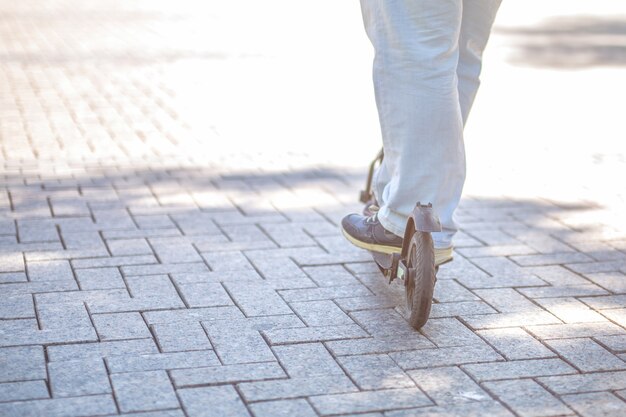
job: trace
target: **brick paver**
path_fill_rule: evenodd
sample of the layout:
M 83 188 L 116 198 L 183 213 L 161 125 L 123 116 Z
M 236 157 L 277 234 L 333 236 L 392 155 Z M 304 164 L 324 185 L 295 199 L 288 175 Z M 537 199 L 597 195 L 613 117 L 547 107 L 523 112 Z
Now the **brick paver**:
M 620 416 L 626 414 L 626 227 L 623 218 L 624 191 L 596 186 L 609 183 L 620 187 L 626 153 L 611 145 L 610 102 L 594 133 L 579 129 L 580 137 L 562 136 L 540 117 L 556 108 L 577 115 L 572 98 L 563 92 L 558 102 L 533 101 L 534 114 L 520 104 L 529 90 L 520 79 L 557 89 L 565 78 L 592 98 L 599 79 L 612 80 L 624 56 L 622 22 L 612 19 L 625 11 L 622 5 L 598 0 L 598 19 L 588 17 L 581 1 L 555 1 L 574 18 L 562 19 L 540 1 L 505 2 L 487 57 L 486 78 L 503 82 L 485 85 L 468 132 L 470 183 L 458 214 L 461 225 L 454 262 L 440 268 L 430 322 L 418 333 L 405 322 L 403 287 L 385 282 L 368 254 L 349 246 L 338 233 L 338 222 L 344 213 L 359 209 L 355 196 L 363 181 L 366 156 L 379 145 L 373 110 L 355 102 L 370 102 L 369 61 L 357 3 L 326 1 L 307 3 L 283 0 L 210 2 L 31 0 L 0 2 L 0 395 L 0 416 L 314 416 Z M 566 165 L 542 178 L 543 145 L 553 140 L 568 147 L 572 161 L 587 161 L 581 169 Z M 523 141 L 532 151 L 533 172 L 518 173 Z M 598 54 L 577 47 L 616 41 Z M 509 146 L 498 161 L 489 161 L 489 150 Z M 510 139 L 497 128 L 517 119 Z M 547 29 L 532 15 L 555 18 Z M 280 26 L 300 21 L 304 28 Z M 320 98 L 335 93 L 336 103 Z

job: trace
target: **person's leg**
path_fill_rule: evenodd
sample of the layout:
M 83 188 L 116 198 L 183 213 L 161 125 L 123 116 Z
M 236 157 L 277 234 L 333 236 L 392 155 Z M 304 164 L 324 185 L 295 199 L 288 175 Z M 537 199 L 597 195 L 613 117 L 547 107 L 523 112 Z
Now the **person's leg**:
M 464 123 L 466 122 L 480 84 L 479 78 L 482 66 L 482 55 L 487 43 L 501 0 L 463 0 L 463 13 L 459 43 L 459 59 L 457 73 L 459 83 L 458 87 L 460 104 Z
M 376 51 L 374 63 L 374 83 L 385 154 L 384 170 L 390 179 L 382 189 L 380 172 L 375 187 L 381 206 L 378 217 L 384 228 L 399 236 L 403 234 L 406 220 L 417 202 L 432 203 L 442 223 L 443 232 L 433 235 L 436 247 L 449 247 L 456 228 L 452 216 L 459 201 L 465 177 L 465 158 L 462 133 L 463 123 L 457 87 L 457 65 L 459 58 L 458 40 L 460 35 L 462 16 L 462 0 L 361 0 L 366 29 Z

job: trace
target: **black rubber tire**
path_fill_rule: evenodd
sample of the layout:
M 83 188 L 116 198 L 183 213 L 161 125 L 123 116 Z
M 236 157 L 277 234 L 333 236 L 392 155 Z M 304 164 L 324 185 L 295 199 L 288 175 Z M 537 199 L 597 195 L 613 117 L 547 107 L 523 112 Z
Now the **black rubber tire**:
M 416 231 L 410 240 L 407 258 L 409 272 L 405 289 L 406 293 L 407 308 L 410 313 L 409 322 L 412 327 L 418 330 L 426 323 L 429 317 L 433 298 L 434 287 L 436 280 L 436 274 L 434 248 L 432 237 L 430 233 Z

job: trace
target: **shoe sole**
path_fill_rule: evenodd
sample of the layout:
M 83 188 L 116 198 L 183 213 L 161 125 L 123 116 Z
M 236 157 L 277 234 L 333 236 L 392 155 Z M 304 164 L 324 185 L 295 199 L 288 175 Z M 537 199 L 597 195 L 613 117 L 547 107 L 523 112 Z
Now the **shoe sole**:
M 402 248 L 377 244 L 371 244 L 363 242 L 358 240 L 353 237 L 342 228 L 342 233 L 347 240 L 354 245 L 358 247 L 369 251 L 382 253 L 387 254 L 401 253 Z M 451 262 L 453 259 L 452 255 L 447 256 L 443 259 L 438 259 L 436 251 L 435 253 L 435 266 L 439 266 Z

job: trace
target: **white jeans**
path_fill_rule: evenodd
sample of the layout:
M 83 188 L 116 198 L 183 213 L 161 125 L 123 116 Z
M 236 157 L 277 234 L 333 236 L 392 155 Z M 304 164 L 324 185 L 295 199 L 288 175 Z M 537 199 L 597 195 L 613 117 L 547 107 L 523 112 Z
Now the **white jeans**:
M 380 205 L 379 218 L 384 228 L 402 237 L 407 218 L 417 202 L 432 204 L 441 221 L 443 232 L 433 234 L 435 247 L 449 247 L 458 228 L 453 218 L 461 196 L 466 172 L 463 128 L 478 88 L 482 54 L 501 0 L 360 0 L 366 30 L 375 50 L 373 73 L 375 93 L 383 140 L 385 158 L 374 179 L 374 193 Z

